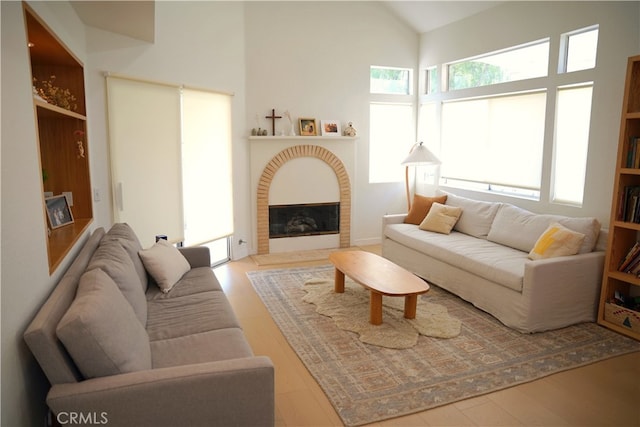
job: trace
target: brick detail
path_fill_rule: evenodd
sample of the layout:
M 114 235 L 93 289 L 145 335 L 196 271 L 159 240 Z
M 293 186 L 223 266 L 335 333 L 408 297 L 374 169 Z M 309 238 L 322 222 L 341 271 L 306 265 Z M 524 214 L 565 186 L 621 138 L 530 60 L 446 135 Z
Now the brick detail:
M 312 157 L 320 159 L 329 165 L 334 171 L 338 180 L 340 197 L 340 248 L 350 247 L 351 193 L 351 188 L 348 174 L 341 160 L 330 151 L 317 145 L 297 145 L 286 149 L 275 155 L 265 167 L 258 183 L 257 196 L 257 254 L 269 254 L 269 233 L 268 224 L 269 220 L 268 205 L 269 190 L 272 181 L 279 168 L 285 163 L 293 159 L 301 157 Z

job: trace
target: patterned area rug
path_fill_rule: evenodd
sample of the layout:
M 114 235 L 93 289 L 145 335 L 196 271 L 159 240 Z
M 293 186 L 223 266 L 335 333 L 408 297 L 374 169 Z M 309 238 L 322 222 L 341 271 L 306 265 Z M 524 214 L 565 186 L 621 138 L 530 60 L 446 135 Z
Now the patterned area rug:
M 304 302 L 304 284 L 311 279 L 333 279 L 333 266 L 325 266 L 247 272 L 253 286 L 291 346 L 322 388 L 345 425 L 357 426 L 413 413 L 488 393 L 609 358 L 640 350 L 640 343 L 591 323 L 580 324 L 554 331 L 526 335 L 507 328 L 492 317 L 453 295 L 434 286 L 420 299 L 446 307 L 450 315 L 462 322 L 461 334 L 454 338 L 444 339 L 420 336 L 416 345 L 407 349 L 389 349 L 360 342 L 356 334 L 337 328 L 333 320 L 316 312 L 315 306 Z

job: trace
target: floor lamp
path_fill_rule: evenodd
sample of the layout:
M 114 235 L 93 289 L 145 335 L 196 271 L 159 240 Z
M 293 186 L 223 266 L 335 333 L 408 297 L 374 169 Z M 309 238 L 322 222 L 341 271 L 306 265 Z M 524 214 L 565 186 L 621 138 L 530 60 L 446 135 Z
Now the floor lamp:
M 410 151 L 409 155 L 402 163 L 405 167 L 405 175 L 406 193 L 409 212 L 411 208 L 411 199 L 409 185 L 409 167 L 412 166 L 435 165 L 441 164 L 440 160 L 424 146 L 422 141 L 415 144 Z

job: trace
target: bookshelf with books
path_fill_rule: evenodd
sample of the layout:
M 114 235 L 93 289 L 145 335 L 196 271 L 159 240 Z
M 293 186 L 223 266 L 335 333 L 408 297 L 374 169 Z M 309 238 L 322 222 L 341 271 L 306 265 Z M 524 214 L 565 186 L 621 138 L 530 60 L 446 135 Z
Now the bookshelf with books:
M 617 156 L 608 244 L 598 314 L 598 323 L 613 330 L 634 338 L 640 341 L 640 190 L 640 55 L 628 59 Z

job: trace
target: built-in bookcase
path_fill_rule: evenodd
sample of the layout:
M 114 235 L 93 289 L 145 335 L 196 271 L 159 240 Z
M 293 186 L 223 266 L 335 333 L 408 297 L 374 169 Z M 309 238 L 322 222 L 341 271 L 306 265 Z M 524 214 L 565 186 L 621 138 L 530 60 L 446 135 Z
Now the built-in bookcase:
M 608 244 L 598 315 L 598 322 L 602 325 L 634 338 L 640 340 L 640 312 L 634 302 L 634 297 L 640 297 L 640 264 L 635 262 L 640 259 L 640 252 L 634 249 L 640 238 L 640 56 L 633 56 L 628 61 L 617 157 Z
M 34 172 L 42 175 L 43 220 L 47 223 L 47 233 L 49 269 L 52 273 L 92 221 L 93 216 L 88 151 L 84 79 L 83 65 L 64 45 L 37 15 L 25 3 L 24 11 L 32 78 L 34 85 L 33 97 L 40 166 L 40 170 Z M 60 227 L 49 227 L 45 199 L 48 194 L 58 195 L 65 194 L 69 195 L 70 209 L 73 216 L 73 222 Z M 44 88 L 48 88 L 44 97 L 39 94 L 36 88 Z

